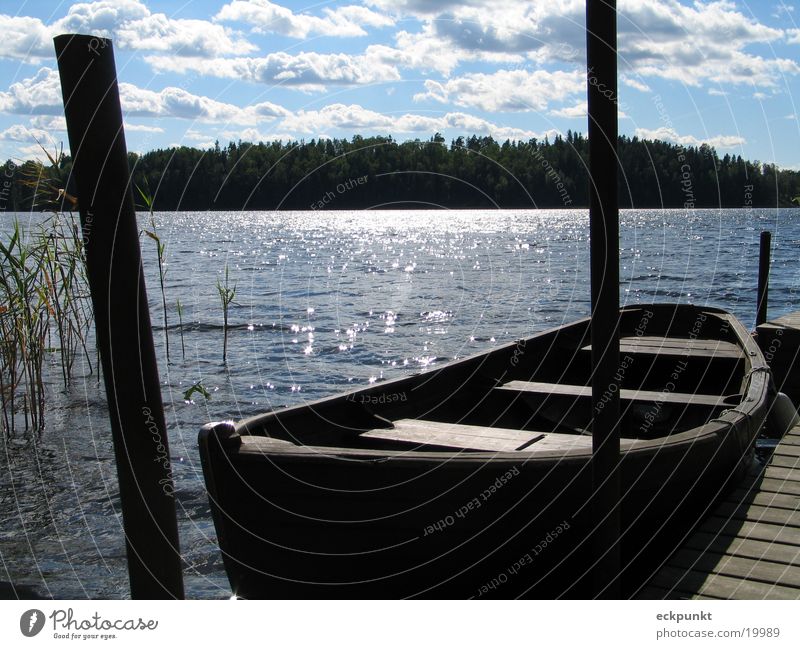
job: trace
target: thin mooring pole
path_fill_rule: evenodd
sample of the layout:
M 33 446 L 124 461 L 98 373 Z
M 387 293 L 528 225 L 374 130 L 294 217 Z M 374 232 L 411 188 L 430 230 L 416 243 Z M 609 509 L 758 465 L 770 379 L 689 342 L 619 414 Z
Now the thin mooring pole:
M 132 597 L 138 599 L 184 598 L 170 456 L 138 239 L 138 231 L 130 180 L 112 44 L 108 39 L 83 35 L 61 35 L 54 38 L 79 206 L 98 345 L 105 382 L 118 475 Z
M 763 230 L 760 234 L 759 263 L 758 281 L 756 326 L 763 324 L 767 321 L 768 293 L 770 263 L 771 243 L 771 233 Z
M 617 182 L 617 77 L 616 0 L 586 0 L 587 52 L 588 126 L 590 178 L 591 296 L 592 311 L 591 328 L 592 362 L 593 451 L 592 462 L 592 516 L 593 584 L 595 597 L 616 599 L 620 597 L 620 556 L 619 547 L 620 525 L 620 486 L 619 471 L 620 449 L 619 419 L 620 411 L 617 375 L 619 364 L 619 237 Z M 600 405 L 605 394 L 606 402 Z

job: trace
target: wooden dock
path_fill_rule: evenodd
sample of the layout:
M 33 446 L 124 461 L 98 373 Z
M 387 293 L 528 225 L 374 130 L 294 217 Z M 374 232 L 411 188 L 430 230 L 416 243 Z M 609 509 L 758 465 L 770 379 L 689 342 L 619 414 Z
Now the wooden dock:
M 671 557 L 635 597 L 639 599 L 800 599 L 800 425 L 790 431 L 775 448 L 769 461 L 753 471 L 742 485 L 730 494 Z
M 640 599 L 800 599 L 800 426 L 794 428 L 778 443 L 766 464 L 755 469 L 739 487 L 729 494 L 635 596 Z M 772 371 L 776 387 L 791 398 L 797 408 L 800 404 L 800 311 L 771 320 L 757 327 L 757 341 Z

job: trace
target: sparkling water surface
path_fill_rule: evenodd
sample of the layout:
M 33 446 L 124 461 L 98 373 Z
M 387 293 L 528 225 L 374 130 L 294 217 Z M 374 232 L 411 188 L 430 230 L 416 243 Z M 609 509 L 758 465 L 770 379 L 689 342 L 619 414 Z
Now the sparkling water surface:
M 225 598 L 231 594 L 216 543 L 197 453 L 197 431 L 205 421 L 242 417 L 412 373 L 574 320 L 589 313 L 589 243 L 587 210 L 503 210 L 495 211 L 193 212 L 155 214 L 158 232 L 166 247 L 166 291 L 169 327 L 164 329 L 155 246 L 146 236 L 141 241 L 173 461 L 187 594 L 191 598 Z M 129 596 L 115 469 L 103 388 L 84 362 L 70 390 L 64 390 L 56 364 L 50 366 L 46 430 L 3 440 L 0 485 L 0 580 L 32 587 L 42 595 L 57 598 L 116 598 Z M 760 230 L 773 231 L 770 317 L 800 309 L 800 210 L 632 210 L 621 212 L 621 302 L 689 302 L 726 308 L 753 327 Z M 223 364 L 223 315 L 216 283 L 223 280 L 226 264 L 237 294 L 231 306 L 227 364 Z M 196 393 L 193 402 L 184 402 L 183 392 L 199 380 L 211 394 L 209 401 Z M 27 228 L 41 219 L 41 215 L 16 215 Z M 3 215 L 0 231 L 8 231 L 12 218 Z M 177 299 L 183 304 L 183 328 L 179 326 Z M 169 333 L 170 361 L 166 360 L 165 333 Z M 141 213 L 142 228 L 150 217 Z

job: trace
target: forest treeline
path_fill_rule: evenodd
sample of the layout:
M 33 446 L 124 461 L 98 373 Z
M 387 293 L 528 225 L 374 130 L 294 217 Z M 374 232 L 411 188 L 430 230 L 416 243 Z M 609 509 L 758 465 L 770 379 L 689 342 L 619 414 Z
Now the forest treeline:
M 242 141 L 205 150 L 183 147 L 154 150 L 142 155 L 128 154 L 135 184 L 153 199 L 154 210 L 233 210 L 407 208 L 547 208 L 588 206 L 588 140 L 581 134 L 568 132 L 565 138 L 498 142 L 490 137 L 460 137 L 448 143 L 439 133 L 428 140 L 398 142 L 390 137 L 360 137 L 293 142 L 251 143 Z M 800 173 L 726 154 L 721 157 L 708 144 L 695 147 L 621 136 L 617 147 L 622 171 L 618 185 L 621 208 L 775 207 L 792 205 L 792 198 L 800 194 Z M 8 160 L 0 169 L 1 177 L 12 182 L 3 186 L 4 209 L 26 210 L 37 207 L 30 183 L 16 182 L 17 178 L 30 177 L 30 162 L 21 165 Z M 59 162 L 59 177 L 68 178 L 71 163 L 68 156 Z M 142 203 L 139 191 L 133 191 L 138 203 Z

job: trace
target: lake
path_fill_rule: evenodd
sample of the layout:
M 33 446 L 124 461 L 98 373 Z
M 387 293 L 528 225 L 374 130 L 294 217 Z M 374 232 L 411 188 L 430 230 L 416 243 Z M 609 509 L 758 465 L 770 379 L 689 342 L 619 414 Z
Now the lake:
M 197 429 L 208 421 L 244 417 L 433 367 L 589 314 L 588 210 L 500 210 L 490 211 L 227 212 L 157 213 L 154 220 L 166 249 L 166 295 L 169 327 L 164 328 L 155 243 L 144 236 L 141 241 L 173 463 L 188 598 L 226 598 L 230 591 L 217 548 L 196 447 Z M 0 473 L 0 579 L 32 587 L 43 596 L 58 598 L 117 598 L 129 596 L 115 469 L 103 389 L 84 361 L 70 390 L 64 390 L 56 364 L 49 366 L 47 421 L 43 432 L 4 439 Z M 759 232 L 773 232 L 770 317 L 800 309 L 800 210 L 632 210 L 621 213 L 621 300 L 624 305 L 639 302 L 688 302 L 727 308 L 752 329 L 755 313 Z M 227 365 L 223 363 L 223 314 L 216 283 L 224 278 L 226 265 L 237 294 L 231 307 Z M 209 400 L 196 392 L 188 403 L 182 394 L 198 381 L 210 392 Z M 42 215 L 17 214 L 27 228 Z M 0 232 L 9 231 L 12 215 L 2 216 Z M 183 327 L 179 326 L 177 300 L 181 300 Z M 165 358 L 167 332 L 171 359 Z

